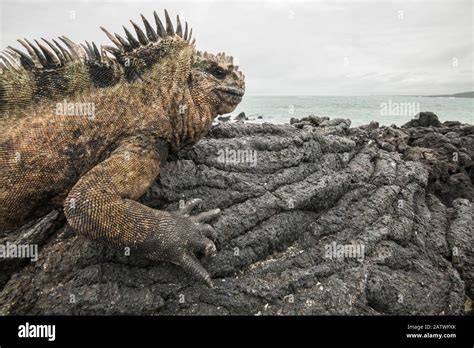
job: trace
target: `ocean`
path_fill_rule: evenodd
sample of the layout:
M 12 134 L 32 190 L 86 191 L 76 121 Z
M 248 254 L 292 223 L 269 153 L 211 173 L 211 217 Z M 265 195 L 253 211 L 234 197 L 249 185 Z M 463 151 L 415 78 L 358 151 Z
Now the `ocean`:
M 280 124 L 289 123 L 292 117 L 301 118 L 309 115 L 326 116 L 333 118 L 350 118 L 352 127 L 370 123 L 370 121 L 377 121 L 381 125 L 388 125 L 395 124 L 399 126 L 409 121 L 420 111 L 430 111 L 435 113 L 441 121 L 457 121 L 474 124 L 474 98 L 432 97 L 398 96 L 244 96 L 243 100 L 231 115 L 235 116 L 244 111 L 250 122 L 267 122 Z

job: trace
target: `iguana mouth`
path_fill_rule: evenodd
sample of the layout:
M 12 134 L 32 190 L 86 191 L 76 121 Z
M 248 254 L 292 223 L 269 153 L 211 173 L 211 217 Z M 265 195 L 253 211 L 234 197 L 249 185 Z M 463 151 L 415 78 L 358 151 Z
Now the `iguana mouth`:
M 233 96 L 242 97 L 244 94 L 244 90 L 240 88 L 232 87 L 217 87 L 216 89 L 221 92 L 223 92 L 229 94 Z

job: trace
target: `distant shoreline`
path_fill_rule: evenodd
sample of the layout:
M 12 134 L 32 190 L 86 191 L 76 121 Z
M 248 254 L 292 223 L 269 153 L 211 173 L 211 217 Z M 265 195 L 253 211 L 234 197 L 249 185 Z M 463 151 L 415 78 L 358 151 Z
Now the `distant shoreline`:
M 300 98 L 303 97 L 443 97 L 466 98 L 474 98 L 474 91 L 469 92 L 465 92 L 452 94 L 428 95 L 417 95 L 419 94 L 409 95 L 396 94 L 390 95 L 391 94 L 369 95 L 288 95 L 276 95 L 254 94 L 249 94 L 245 96 L 250 97 L 273 97 L 271 98 L 288 97 Z
M 474 91 L 470 91 L 472 92 L 466 92 L 453 94 L 447 95 L 429 95 L 425 97 L 446 97 L 463 98 L 474 98 Z

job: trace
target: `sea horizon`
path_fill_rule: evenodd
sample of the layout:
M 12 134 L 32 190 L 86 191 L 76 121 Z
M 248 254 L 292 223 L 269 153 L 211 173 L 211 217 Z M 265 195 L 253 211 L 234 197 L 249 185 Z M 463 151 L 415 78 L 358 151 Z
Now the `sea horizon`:
M 438 97 L 443 98 L 456 98 L 469 99 L 472 97 L 458 97 L 451 95 L 432 95 L 410 94 L 405 95 L 403 94 L 371 94 L 349 95 L 338 95 L 334 94 L 334 95 L 330 94 L 326 95 L 320 94 L 280 94 L 282 95 L 276 94 L 245 94 L 245 96 L 250 97 L 373 97 L 386 96 L 409 97 L 425 97 L 434 98 Z
M 291 118 L 300 118 L 312 115 L 334 118 L 351 119 L 351 126 L 359 126 L 374 121 L 382 125 L 390 125 L 394 124 L 399 126 L 409 121 L 419 112 L 429 111 L 435 113 L 441 121 L 457 121 L 470 124 L 474 123 L 474 98 L 446 96 L 381 95 L 340 96 L 334 95 L 329 96 L 315 95 L 246 95 L 235 111 L 223 117 L 231 115 L 231 120 L 243 111 L 250 122 L 262 123 L 267 122 L 278 124 L 290 123 Z

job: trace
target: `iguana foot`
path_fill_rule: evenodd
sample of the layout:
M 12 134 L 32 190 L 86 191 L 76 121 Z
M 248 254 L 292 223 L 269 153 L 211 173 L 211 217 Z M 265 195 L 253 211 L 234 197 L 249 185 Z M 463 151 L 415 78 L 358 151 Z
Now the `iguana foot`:
M 186 272 L 200 280 L 206 282 L 211 288 L 213 285 L 210 276 L 198 260 L 197 255 L 212 256 L 216 256 L 216 247 L 213 241 L 216 237 L 216 232 L 213 227 L 205 222 L 211 220 L 220 214 L 220 209 L 215 209 L 192 216 L 190 214 L 193 209 L 203 201 L 200 199 L 193 199 L 185 203 L 183 207 L 176 211 L 172 212 L 156 211 L 160 214 L 158 226 L 154 227 L 154 232 L 148 239 L 145 244 L 145 253 L 151 259 L 167 261 L 180 265 Z

